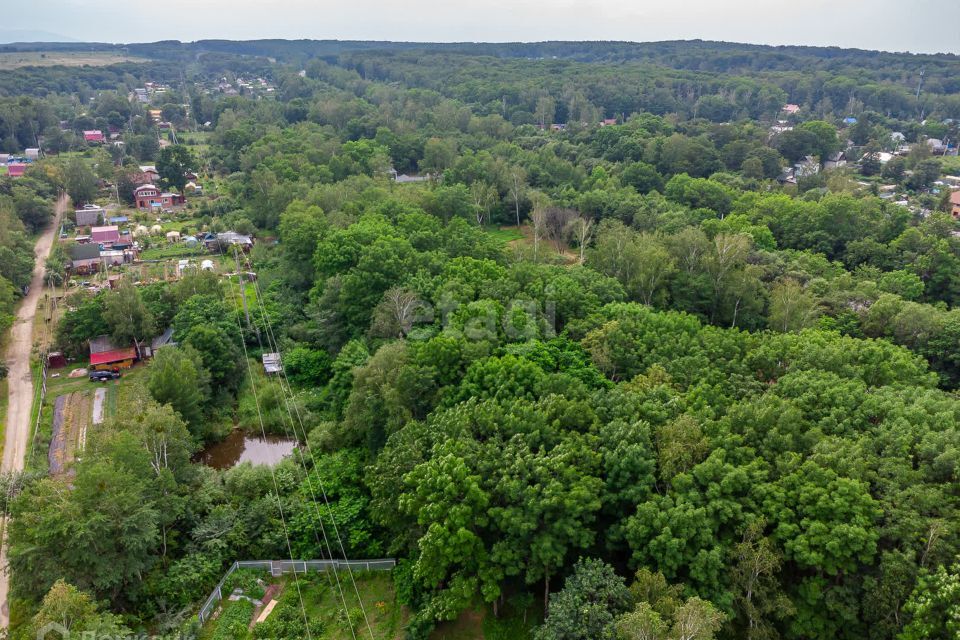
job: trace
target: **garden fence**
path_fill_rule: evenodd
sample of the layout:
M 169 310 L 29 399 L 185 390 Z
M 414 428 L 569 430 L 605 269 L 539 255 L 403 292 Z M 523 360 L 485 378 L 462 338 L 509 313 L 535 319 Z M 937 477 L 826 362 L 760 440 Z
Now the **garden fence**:
M 326 572 L 332 569 L 336 571 L 347 570 L 362 570 L 366 571 L 387 570 L 393 569 L 397 563 L 394 559 L 373 559 L 369 560 L 352 560 L 348 561 L 340 560 L 262 560 L 240 561 L 234 562 L 201 607 L 198 613 L 198 618 L 201 624 L 208 620 L 219 603 L 223 598 L 223 589 L 224 585 L 232 573 L 239 569 L 256 569 L 268 572 L 275 577 L 290 573 Z

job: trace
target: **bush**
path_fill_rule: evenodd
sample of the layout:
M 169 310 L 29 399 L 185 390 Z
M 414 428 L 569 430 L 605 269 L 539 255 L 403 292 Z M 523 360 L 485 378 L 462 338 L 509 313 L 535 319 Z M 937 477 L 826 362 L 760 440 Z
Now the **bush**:
M 247 596 L 259 600 L 263 598 L 265 591 L 259 582 L 263 576 L 263 572 L 253 569 L 238 569 L 231 574 L 225 582 L 223 587 L 224 595 L 231 593 L 238 588 Z
M 248 636 L 248 628 L 254 609 L 253 604 L 245 599 L 234 602 L 227 602 L 220 617 L 215 631 L 210 640 L 245 640 Z

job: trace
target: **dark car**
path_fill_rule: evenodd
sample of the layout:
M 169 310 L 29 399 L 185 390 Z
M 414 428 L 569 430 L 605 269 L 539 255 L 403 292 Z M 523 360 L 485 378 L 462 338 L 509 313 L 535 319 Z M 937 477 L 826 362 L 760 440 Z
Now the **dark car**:
M 89 373 L 89 378 L 91 381 L 104 382 L 114 379 L 118 379 L 121 375 L 119 371 L 94 371 Z

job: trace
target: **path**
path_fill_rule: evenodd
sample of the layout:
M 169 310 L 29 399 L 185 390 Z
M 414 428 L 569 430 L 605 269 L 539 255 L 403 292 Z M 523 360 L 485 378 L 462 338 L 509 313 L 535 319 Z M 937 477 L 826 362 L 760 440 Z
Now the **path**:
M 50 226 L 38 239 L 34 251 L 35 262 L 29 291 L 19 307 L 11 333 L 10 345 L 7 353 L 9 397 L 5 438 L 5 444 L 0 472 L 7 473 L 22 471 L 27 447 L 31 431 L 31 413 L 34 391 L 31 379 L 30 362 L 33 343 L 33 332 L 34 318 L 43 289 L 43 278 L 45 270 L 45 263 L 58 232 L 61 218 L 69 203 L 67 195 L 63 193 L 56 204 L 55 216 Z M 9 582 L 6 570 L 7 563 L 4 525 L 2 545 L 0 549 L 0 629 L 6 630 L 9 622 Z

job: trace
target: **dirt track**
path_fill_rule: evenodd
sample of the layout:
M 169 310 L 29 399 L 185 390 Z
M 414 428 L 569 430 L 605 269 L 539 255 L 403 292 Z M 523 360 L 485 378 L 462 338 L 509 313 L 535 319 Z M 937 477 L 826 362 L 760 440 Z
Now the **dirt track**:
M 34 249 L 35 262 L 29 291 L 19 307 L 11 333 L 11 340 L 7 354 L 9 390 L 6 431 L 1 471 L 5 473 L 20 471 L 24 468 L 24 458 L 31 430 L 31 412 L 34 390 L 31 379 L 30 358 L 33 342 L 33 324 L 39 300 L 43 292 L 43 279 L 46 261 L 59 228 L 60 220 L 70 201 L 64 193 L 57 202 L 54 220 L 50 226 L 39 238 Z M 4 538 L 0 556 L 0 629 L 6 629 L 9 622 L 9 582 L 6 570 L 5 525 Z

